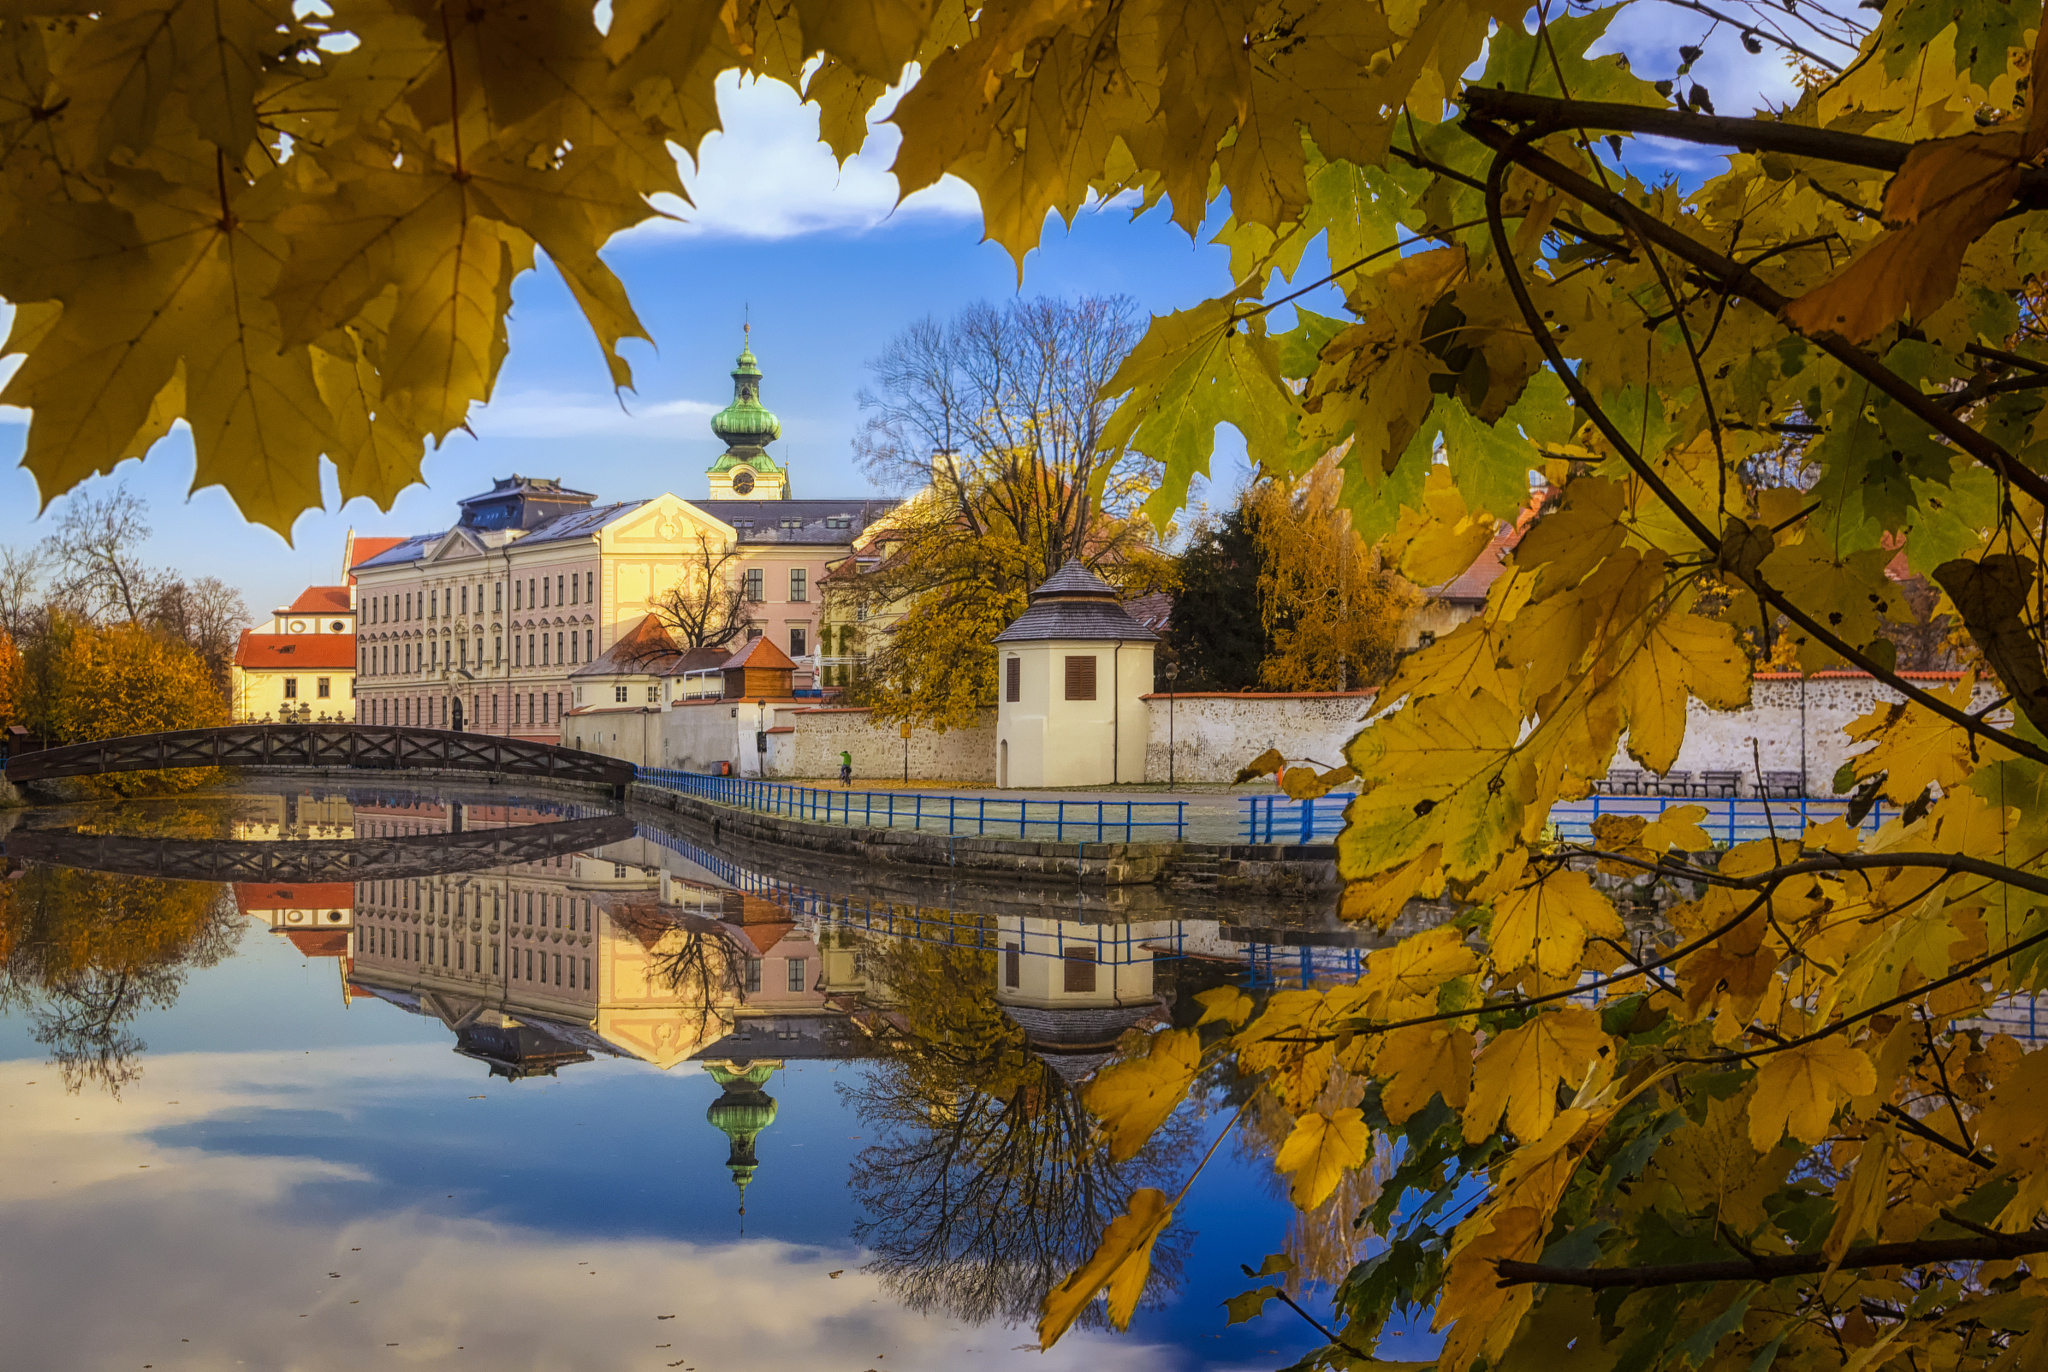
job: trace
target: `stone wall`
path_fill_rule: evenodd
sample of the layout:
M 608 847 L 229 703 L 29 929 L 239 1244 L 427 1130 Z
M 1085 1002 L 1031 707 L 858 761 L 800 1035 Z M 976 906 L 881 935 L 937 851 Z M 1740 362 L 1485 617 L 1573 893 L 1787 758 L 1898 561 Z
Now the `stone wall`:
M 1294 761 L 1309 760 L 1325 768 L 1342 765 L 1344 744 L 1356 733 L 1372 706 L 1372 691 L 1336 693 L 1260 694 L 1244 693 L 1156 694 L 1145 697 L 1150 713 L 1145 776 L 1148 782 L 1164 783 L 1169 777 L 1168 740 L 1172 736 L 1172 777 L 1177 782 L 1230 782 L 1240 768 L 1271 747 Z
M 1696 780 L 1707 771 L 1736 772 L 1741 777 L 1741 795 L 1753 794 L 1760 759 L 1761 771 L 1802 774 L 1805 779 L 1804 795 L 1823 797 L 1834 795 L 1833 778 L 1856 746 L 1845 731 L 1857 718 L 1870 712 L 1878 702 L 1895 703 L 1902 699 L 1897 692 L 1860 673 L 1827 673 L 1807 680 L 1791 674 L 1761 674 L 1754 680 L 1749 708 L 1723 712 L 1689 700 L 1686 736 L 1673 770 L 1692 772 Z M 1945 694 L 1957 680 L 1955 673 L 1903 673 L 1906 678 L 1924 689 Z M 1970 707 L 1981 711 L 1999 695 L 1994 684 L 1978 683 Z M 1622 750 L 1614 761 L 1617 768 L 1640 769 Z
M 907 745 L 897 724 L 873 722 L 870 710 L 858 707 L 808 707 L 780 711 L 776 723 L 790 731 L 770 733 L 766 775 L 777 777 L 836 780 L 841 750 L 852 753 L 855 779 L 903 779 Z M 985 783 L 994 780 L 995 710 L 987 710 L 979 721 L 969 727 L 941 732 L 921 727 L 914 728 L 908 742 L 909 779 Z

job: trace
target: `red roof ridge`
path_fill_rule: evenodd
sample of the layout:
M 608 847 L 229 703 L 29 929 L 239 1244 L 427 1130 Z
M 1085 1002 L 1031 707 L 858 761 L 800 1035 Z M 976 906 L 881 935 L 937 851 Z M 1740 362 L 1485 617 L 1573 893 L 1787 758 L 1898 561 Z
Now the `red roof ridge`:
M 234 664 L 245 669 L 259 668 L 273 670 L 296 668 L 308 670 L 349 671 L 355 668 L 356 638 L 349 634 L 270 634 L 247 629 L 240 635 Z
M 305 589 L 287 608 L 287 613 L 299 613 L 319 615 L 335 613 L 353 613 L 353 607 L 350 601 L 350 592 L 348 586 L 313 586 Z
M 751 640 L 723 664 L 723 670 L 750 668 L 777 670 L 782 669 L 795 670 L 795 662 L 764 634 Z

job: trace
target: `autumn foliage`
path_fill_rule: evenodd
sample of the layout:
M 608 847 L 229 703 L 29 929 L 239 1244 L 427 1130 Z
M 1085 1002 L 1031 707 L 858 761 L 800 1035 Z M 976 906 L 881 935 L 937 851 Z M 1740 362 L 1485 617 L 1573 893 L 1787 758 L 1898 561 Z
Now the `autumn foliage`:
M 206 661 L 193 647 L 135 623 L 97 626 L 59 616 L 53 617 L 30 651 L 18 657 L 16 714 L 35 737 L 61 744 L 173 730 L 222 726 L 228 722 L 227 707 Z M 191 789 L 218 779 L 218 769 L 186 768 L 85 777 L 79 783 L 93 794 L 106 796 L 169 793 Z
M 1231 288 L 1152 324 L 1106 388 L 1123 399 L 1100 444 L 1158 464 L 1146 510 L 1164 526 L 1232 424 L 1263 471 L 1298 478 L 1335 452 L 1352 527 L 1422 585 L 1457 574 L 1526 503 L 1533 472 L 1558 489 L 1474 619 L 1402 661 L 1348 755 L 1362 782 L 1339 847 L 1345 915 L 1390 929 L 1413 897 L 1441 898 L 1459 917 L 1376 950 L 1356 985 L 1211 995 L 1206 1025 L 1169 1030 L 1087 1088 L 1123 1156 L 1214 1073 L 1257 1081 L 1293 1116 L 1277 1155 L 1303 1205 L 1363 1165 L 1385 1165 L 1381 1195 L 1359 1218 L 1382 1246 L 1339 1286 L 1324 1366 L 1370 1367 L 1394 1311 L 1424 1310 L 1445 1336 L 1440 1368 L 2021 1369 L 2048 1364 L 2048 1062 L 1991 1023 L 2048 985 L 2047 352 L 2032 308 L 2048 120 L 2031 87 L 2047 29 L 2033 0 L 1657 9 L 1797 79 L 1787 105 L 1748 118 L 1716 112 L 1689 43 L 1659 72 L 1596 55 L 1615 13 L 1448 0 L 1109 0 L 1087 4 L 624 0 L 601 29 L 587 4 L 118 0 L 99 10 L 55 4 L 9 22 L 0 79 L 0 293 L 20 305 L 8 350 L 27 355 L 0 398 L 33 410 L 26 459 L 48 497 L 190 421 L 199 475 L 278 528 L 319 499 L 318 455 L 335 460 L 342 494 L 389 501 L 496 378 L 513 280 L 544 251 L 564 273 L 621 385 L 620 341 L 644 332 L 596 248 L 677 186 L 669 142 L 691 149 L 715 124 L 714 78 L 735 68 L 801 88 L 842 156 L 862 141 L 869 106 L 916 65 L 893 115 L 906 194 L 953 173 L 978 191 L 988 234 L 1022 259 L 1053 212 L 1125 195 L 1195 231 L 1227 196 Z M 1733 709 L 1751 696 L 1745 638 L 1782 627 L 1798 668 L 1868 671 L 1898 697 L 1864 721 L 1845 787 L 1898 805 L 1880 828 L 1838 819 L 1719 849 L 1689 814 L 1607 822 L 1589 846 L 1554 840 L 1550 804 L 1587 794 L 1621 752 L 1652 772 L 1674 764 L 1692 702 Z M 1098 1299 L 1126 1319 L 1183 1192 L 1145 1186 L 1043 1309 L 1048 1343 Z M 1988 694 L 1930 690 L 1894 671 L 1905 598 L 1886 570 L 1900 552 L 1963 631 Z M 1648 135 L 1704 149 L 1713 174 L 1682 183 Z M 1363 1082 L 1349 1105 L 1323 1095 L 1335 1068 Z M 1631 928 L 1616 888 L 1656 917 Z

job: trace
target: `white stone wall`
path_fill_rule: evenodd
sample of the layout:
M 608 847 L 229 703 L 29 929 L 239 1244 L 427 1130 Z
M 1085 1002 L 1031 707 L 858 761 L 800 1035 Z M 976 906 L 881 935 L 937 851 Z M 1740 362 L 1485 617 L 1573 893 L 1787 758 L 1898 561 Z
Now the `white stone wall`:
M 852 753 L 855 783 L 880 778 L 903 779 L 907 745 L 897 724 L 874 722 L 868 709 L 854 707 L 783 708 L 777 720 L 793 732 L 770 734 L 767 774 L 774 777 L 837 780 L 841 750 Z M 908 741 L 909 777 L 914 780 L 986 783 L 994 779 L 995 711 L 989 710 L 975 725 L 943 732 L 915 727 Z
M 903 778 L 905 746 L 896 724 L 877 724 L 866 709 L 744 701 L 677 702 L 649 720 L 659 719 L 659 757 L 650 736 L 648 762 L 706 772 L 720 761 L 732 762 L 740 775 L 835 780 L 841 749 L 853 753 L 856 779 Z M 1272 747 L 1291 760 L 1329 767 L 1342 764 L 1346 744 L 1373 708 L 1372 692 L 1290 694 L 1191 694 L 1146 696 L 1146 781 L 1159 785 L 1168 779 L 1169 702 L 1171 706 L 1173 777 L 1177 782 L 1228 783 L 1243 765 Z M 1690 702 L 1686 737 L 1673 771 L 1738 773 L 1740 794 L 1753 794 L 1759 760 L 1763 771 L 1801 774 L 1807 796 L 1833 795 L 1833 778 L 1853 748 L 1845 729 L 1879 702 L 1895 702 L 1900 697 L 1865 676 L 1831 675 L 1808 680 L 1781 676 L 1759 677 L 1748 709 L 1724 712 Z M 944 732 L 916 728 L 908 745 L 912 781 L 983 783 L 995 781 L 996 711 L 970 727 Z M 1909 678 L 1929 689 L 1946 691 L 1955 678 L 1947 674 L 1912 674 Z M 1972 708 L 1984 709 L 1996 698 L 1996 686 L 1979 684 Z M 755 750 L 756 731 L 767 731 L 767 752 Z M 1637 769 L 1623 749 L 1613 767 Z
M 1148 782 L 1164 783 L 1169 777 L 1168 751 L 1169 729 L 1172 737 L 1172 777 L 1177 782 L 1230 782 L 1240 768 L 1271 747 L 1294 761 L 1311 761 L 1326 769 L 1344 762 L 1344 747 L 1372 708 L 1373 692 L 1338 693 L 1268 694 L 1154 694 L 1145 698 L 1150 711 L 1145 777 Z
M 1754 680 L 1750 707 L 1737 711 L 1720 711 L 1689 701 L 1686 736 L 1673 771 L 1691 771 L 1696 779 L 1705 771 L 1732 771 L 1742 775 L 1741 794 L 1753 794 L 1759 757 L 1762 771 L 1803 774 L 1806 796 L 1832 796 L 1835 775 L 1855 747 L 1845 730 L 1878 702 L 1895 703 L 1903 697 L 1867 676 L 1842 674 L 1805 679 L 1775 674 Z M 1957 678 L 1947 673 L 1906 673 L 1907 679 L 1928 690 L 1945 694 Z M 1997 686 L 1980 682 L 1973 692 L 1972 709 L 1982 710 L 1998 698 Z M 1613 766 L 1641 770 L 1623 749 Z

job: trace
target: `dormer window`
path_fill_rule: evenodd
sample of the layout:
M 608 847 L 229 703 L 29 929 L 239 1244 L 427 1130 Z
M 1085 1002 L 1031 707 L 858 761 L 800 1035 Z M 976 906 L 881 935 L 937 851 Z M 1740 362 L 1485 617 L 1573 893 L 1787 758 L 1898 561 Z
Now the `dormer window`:
M 735 519 L 732 526 L 737 530 L 752 530 L 755 526 L 754 521 L 750 519 Z
M 828 529 L 846 530 L 852 528 L 852 521 L 851 516 L 828 516 L 824 522 Z
M 803 520 L 794 518 L 786 518 L 779 521 L 779 527 L 786 530 L 796 530 L 803 528 Z

